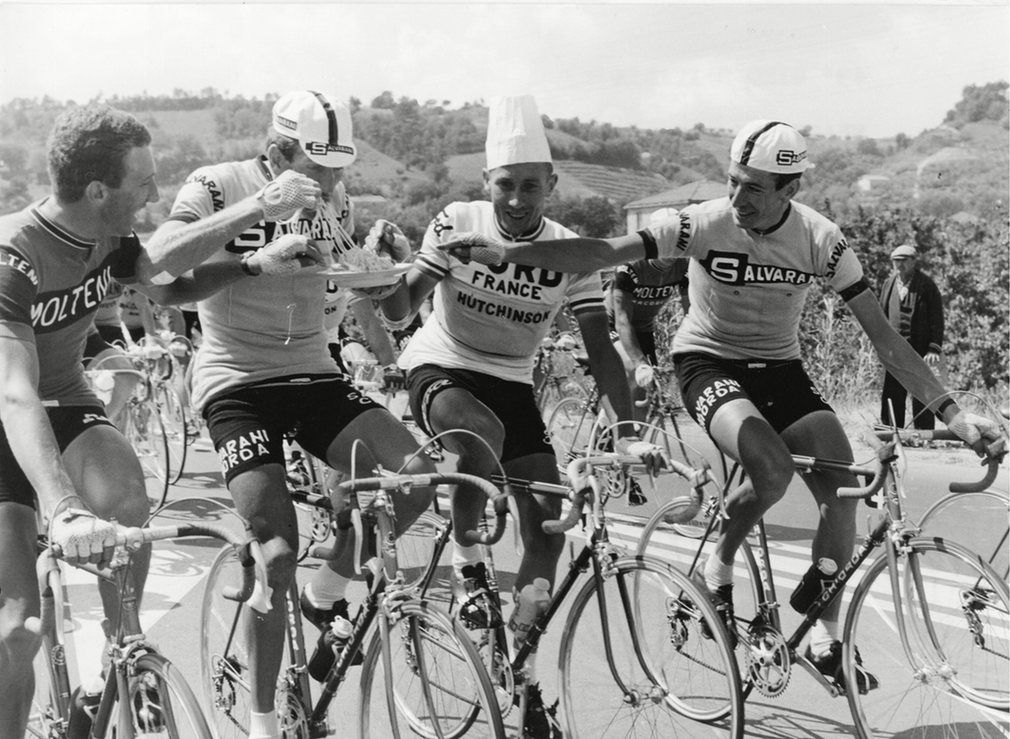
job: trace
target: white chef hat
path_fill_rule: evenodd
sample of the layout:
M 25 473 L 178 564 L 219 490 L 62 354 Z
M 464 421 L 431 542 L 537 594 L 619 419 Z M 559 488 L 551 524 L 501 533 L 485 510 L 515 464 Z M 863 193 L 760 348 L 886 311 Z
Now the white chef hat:
M 552 162 L 549 146 L 535 100 L 532 95 L 494 97 L 489 104 L 489 118 L 486 143 L 486 166 L 489 170 L 506 165 L 533 162 Z

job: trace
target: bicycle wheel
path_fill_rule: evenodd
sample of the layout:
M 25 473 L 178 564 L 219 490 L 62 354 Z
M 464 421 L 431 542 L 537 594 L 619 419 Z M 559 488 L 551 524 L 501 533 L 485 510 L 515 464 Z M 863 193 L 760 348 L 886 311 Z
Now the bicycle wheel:
M 212 734 L 198 701 L 182 674 L 169 660 L 157 653 L 147 653 L 138 657 L 131 666 L 129 688 L 130 704 L 125 708 L 119 700 L 115 703 L 104 737 L 120 737 L 119 724 L 124 720 L 131 726 L 135 736 L 172 739 L 191 737 L 195 739 L 211 739 Z M 123 716 L 124 709 L 129 711 L 129 716 Z
M 445 545 L 438 553 L 438 560 L 433 562 L 437 549 L 450 523 L 442 516 L 426 510 L 397 540 L 397 563 L 404 576 L 404 581 L 409 587 L 421 586 L 423 577 L 433 565 L 433 572 L 422 594 L 423 598 L 439 604 L 442 608 L 447 608 L 452 598 L 451 580 L 452 576 L 451 555 L 451 546 Z
M 141 464 L 146 476 L 153 477 L 161 483 L 148 492 L 153 501 L 155 509 L 161 507 L 165 502 L 170 484 L 169 471 L 170 457 L 167 438 L 158 406 L 152 399 L 140 401 L 130 401 L 127 411 L 127 436 Z
M 504 727 L 489 677 L 481 663 L 481 657 L 463 629 L 433 605 L 421 600 L 412 600 L 397 604 L 384 628 L 381 622 L 367 650 L 362 670 L 359 721 L 361 736 L 395 736 L 404 724 L 414 733 L 423 737 L 505 737 Z M 384 685 L 384 690 L 372 690 L 376 684 Z
M 250 714 L 252 706 L 252 679 L 249 653 L 244 621 L 250 610 L 244 605 L 224 598 L 221 588 L 241 582 L 241 567 L 232 547 L 225 547 L 218 554 L 208 572 L 201 613 L 201 673 L 206 700 L 206 714 L 218 739 L 245 739 L 248 735 Z M 280 664 L 277 693 L 277 706 L 285 736 L 294 738 L 309 737 L 309 730 L 302 703 L 288 686 L 289 657 L 286 649 Z
M 987 490 L 978 492 L 949 494 L 936 501 L 921 517 L 920 526 L 924 535 L 939 536 L 956 541 L 970 542 L 972 550 L 982 556 L 1005 582 L 1010 578 L 1010 551 L 1007 546 L 1010 529 L 1008 522 L 1010 514 L 1010 496 L 1000 491 Z
M 546 424 L 548 438 L 554 450 L 559 470 L 564 472 L 569 461 L 587 448 L 593 435 L 595 416 L 588 404 L 580 398 L 570 397 L 560 401 L 551 413 Z
M 168 468 L 168 480 L 171 485 L 178 482 L 183 473 L 187 456 L 188 447 L 191 441 L 188 437 L 188 425 L 187 410 L 174 389 L 167 385 L 163 385 L 157 392 L 156 399 L 161 411 L 162 423 L 166 438 L 169 456 Z
M 1005 736 L 1010 727 L 1007 716 L 1010 669 L 1008 662 L 1008 589 L 985 563 L 961 547 L 936 539 L 913 539 L 906 557 L 901 557 L 898 586 L 905 598 L 902 614 L 895 614 L 892 587 L 894 580 L 887 566 L 887 552 L 875 559 L 853 594 L 843 630 L 843 664 L 847 684 L 856 685 L 855 650 L 861 652 L 864 668 L 875 676 L 880 686 L 865 694 L 848 690 L 848 700 L 860 737 Z M 903 645 L 899 626 L 904 622 L 908 637 Z
M 313 547 L 326 541 L 333 532 L 333 517 L 329 509 L 295 499 L 294 503 L 298 533 L 298 545 L 297 558 L 300 563 L 308 556 Z M 326 477 L 328 468 L 325 463 L 309 454 L 301 452 L 301 456 L 288 471 L 288 485 L 313 494 L 324 494 Z M 299 479 L 292 479 L 294 474 Z
M 743 736 L 743 702 L 739 675 L 727 638 L 710 603 L 685 575 L 649 557 L 621 558 L 601 580 L 594 577 L 576 594 L 562 636 L 559 657 L 560 689 L 565 736 L 590 737 L 622 736 L 693 737 L 706 734 Z M 702 622 L 713 625 L 714 639 L 702 636 Z

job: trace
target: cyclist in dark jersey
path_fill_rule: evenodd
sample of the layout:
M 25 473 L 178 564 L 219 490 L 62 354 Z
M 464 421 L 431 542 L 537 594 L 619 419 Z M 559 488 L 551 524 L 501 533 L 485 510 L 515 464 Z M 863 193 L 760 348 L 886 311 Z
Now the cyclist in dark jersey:
M 679 295 L 682 309 L 685 315 L 689 306 L 687 268 L 688 262 L 676 259 L 662 260 L 639 260 L 638 262 L 617 267 L 606 294 L 606 307 L 616 346 L 624 364 L 633 401 L 633 414 L 636 420 L 645 420 L 646 409 L 637 404 L 646 397 L 646 388 L 651 384 L 654 374 L 652 368 L 660 364 L 656 351 L 655 329 L 658 316 L 675 295 Z
M 37 629 L 39 594 L 34 565 L 36 552 L 36 508 L 50 523 L 51 538 L 73 561 L 109 564 L 114 537 L 112 518 L 124 525 L 141 525 L 149 513 L 143 471 L 129 443 L 107 419 L 104 408 L 87 383 L 81 360 L 94 312 L 116 280 L 132 284 L 136 279 L 140 242 L 131 235 L 134 216 L 144 205 L 159 199 L 149 133 L 134 117 L 103 105 L 71 109 L 58 118 L 48 140 L 49 168 L 54 194 L 0 220 L 0 413 L 0 641 L 0 734 L 22 737 L 34 689 L 32 659 L 41 642 Z M 140 551 L 134 558 L 137 589 L 142 592 L 150 551 Z M 108 617 L 118 608 L 110 582 L 99 584 Z
M 836 224 L 794 199 L 808 163 L 805 139 L 792 127 L 776 121 L 754 121 L 740 130 L 731 147 L 727 197 L 692 206 L 642 231 L 613 239 L 581 239 L 511 244 L 496 243 L 473 233 L 445 247 L 460 256 L 492 264 L 502 261 L 565 271 L 597 269 L 646 258 L 690 258 L 690 310 L 673 340 L 674 362 L 686 407 L 726 454 L 741 462 L 749 479 L 727 498 L 728 520 L 704 569 L 704 579 L 728 625 L 732 624 L 732 565 L 735 551 L 756 521 L 783 495 L 794 473 L 791 453 L 851 461 L 852 449 L 837 417 L 812 384 L 800 361 L 798 329 L 806 292 L 814 279 L 823 279 L 841 296 L 871 341 L 883 365 L 966 442 L 979 445 L 981 438 L 998 439 L 998 429 L 991 422 L 960 409 L 916 352 L 892 329 L 863 277 L 862 267 Z M 850 558 L 854 544 L 856 501 L 836 497 L 838 487 L 857 485 L 852 476 L 821 473 L 802 476 L 819 506 L 820 522 L 812 547 L 812 560 L 830 559 L 839 566 Z M 836 602 L 812 630 L 808 655 L 820 672 L 837 681 L 842 673 Z

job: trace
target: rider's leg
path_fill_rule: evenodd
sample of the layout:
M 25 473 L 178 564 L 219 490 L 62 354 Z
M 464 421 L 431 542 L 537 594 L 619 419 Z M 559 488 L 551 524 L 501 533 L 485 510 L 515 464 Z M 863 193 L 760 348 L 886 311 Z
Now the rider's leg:
M 720 535 L 715 548 L 715 559 L 730 568 L 737 550 L 752 528 L 769 508 L 782 498 L 794 472 L 790 451 L 786 444 L 748 399 L 737 398 L 718 407 L 713 413 L 708 432 L 722 451 L 741 463 L 748 478 L 727 496 L 726 503 L 727 520 L 723 521 Z
M 547 535 L 542 528 L 543 521 L 559 518 L 561 510 L 561 498 L 533 494 L 519 494 L 515 498 L 519 514 L 524 552 L 516 577 L 515 588 L 518 591 L 538 577 L 544 578 L 553 586 L 556 577 L 557 563 L 563 550 L 564 534 Z M 506 472 L 511 477 L 557 484 L 559 480 L 555 455 L 543 453 L 524 456 L 505 463 Z
M 33 621 L 37 623 L 39 612 L 39 593 L 35 570 L 36 521 L 34 509 L 28 505 L 7 500 L 0 502 L 0 589 L 3 595 L 0 599 L 0 696 L 0 727 L 6 727 L 3 734 L 15 737 L 23 737 L 29 714 L 34 688 L 33 660 L 42 642 L 36 628 L 31 628 Z
M 89 426 L 69 443 L 63 453 L 63 461 L 71 480 L 88 508 L 100 518 L 113 519 L 125 526 L 141 526 L 146 522 L 150 509 L 142 467 L 130 444 L 117 428 L 103 424 Z M 132 555 L 131 568 L 139 603 L 149 569 L 151 551 L 150 546 L 145 546 Z M 119 605 L 118 593 L 113 583 L 102 580 L 98 583 L 104 610 L 111 623 L 117 623 Z
M 826 557 L 840 567 L 851 557 L 855 539 L 855 514 L 858 501 L 837 498 L 838 487 L 858 485 L 855 477 L 847 473 L 828 471 L 818 471 L 801 476 L 815 497 L 819 513 L 818 527 L 812 545 L 812 556 L 814 563 Z M 829 411 L 823 410 L 808 414 L 785 429 L 782 436 L 793 453 L 851 462 L 853 457 L 851 446 L 836 415 Z M 837 598 L 823 613 L 822 618 L 832 628 L 837 622 L 841 599 Z
M 267 463 L 239 472 L 229 480 L 228 488 L 234 500 L 237 512 L 248 522 L 254 535 L 261 544 L 268 575 L 268 584 L 272 588 L 271 609 L 266 615 L 247 608 L 246 637 L 253 685 L 252 708 L 255 713 L 273 712 L 278 671 L 285 644 L 284 637 L 287 617 L 285 599 L 296 569 L 297 525 L 294 507 L 286 491 L 284 465 L 277 463 Z
M 384 408 L 374 408 L 359 415 L 350 421 L 329 445 L 326 455 L 327 464 L 340 471 L 342 479 L 348 479 L 352 471 L 358 476 L 372 476 L 376 464 L 387 471 L 417 474 L 436 471 L 434 465 L 426 455 L 418 452 L 419 446 L 411 433 Z M 324 564 L 313 579 L 313 585 L 326 581 L 328 601 L 342 594 L 338 590 L 355 576 L 353 529 L 339 529 L 334 549 L 334 558 Z M 428 487 L 415 487 L 407 494 L 394 492 L 397 536 L 408 528 L 432 502 L 434 490 Z M 326 605 L 316 601 L 315 606 Z
M 439 438 L 446 451 L 458 455 L 457 471 L 487 478 L 496 471 L 504 442 L 505 430 L 501 422 L 488 407 L 468 391 L 458 387 L 447 387 L 439 392 L 431 399 L 427 417 L 430 428 L 436 433 L 451 429 L 462 429 L 470 433 L 451 433 Z M 462 538 L 463 532 L 476 528 L 487 502 L 483 493 L 460 486 L 452 495 L 452 507 L 454 542 L 453 565 L 458 572 L 465 565 L 480 562 L 480 554 L 477 546 L 468 545 Z

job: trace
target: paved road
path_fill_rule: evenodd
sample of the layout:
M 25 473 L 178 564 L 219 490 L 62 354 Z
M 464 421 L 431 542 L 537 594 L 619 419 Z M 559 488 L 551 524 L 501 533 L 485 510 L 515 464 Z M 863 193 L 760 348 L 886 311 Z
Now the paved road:
M 204 541 L 196 543 L 157 544 L 143 608 L 143 625 L 154 640 L 178 665 L 201 693 L 197 639 L 202 581 L 218 546 Z M 808 676 L 797 670 L 783 696 L 773 699 L 753 695 L 747 705 L 748 735 L 758 737 L 841 737 L 852 735 L 852 722 L 845 699 L 832 699 Z M 809 547 L 816 520 L 814 507 L 802 483 L 795 481 L 785 499 L 769 514 L 768 523 L 773 540 L 773 564 L 780 593 L 789 593 L 807 566 Z M 186 518 L 211 516 L 229 520 L 219 507 L 230 503 L 210 447 L 204 438 L 192 449 L 185 476 L 169 495 L 179 508 L 164 516 Z M 73 604 L 73 619 L 67 623 L 72 683 L 77 684 L 82 672 L 80 665 L 95 665 L 101 648 L 100 611 L 93 580 L 70 569 L 66 577 L 68 598 Z M 910 493 L 908 507 L 914 516 L 943 493 L 949 480 L 974 474 L 976 469 L 968 456 L 939 452 L 922 455 L 910 468 L 905 482 Z M 552 685 L 557 646 L 566 610 L 543 638 L 537 670 L 548 695 L 555 694 Z M 633 546 L 641 525 L 640 510 L 623 508 L 614 505 L 615 523 L 612 534 L 617 542 Z M 333 726 L 349 726 L 356 713 L 357 687 L 351 679 L 337 699 L 331 712 Z M 519 560 L 513 547 L 505 543 L 497 548 L 495 555 L 504 592 L 508 592 Z M 944 535 L 970 541 L 973 522 L 967 520 Z M 674 541 L 662 541 L 673 560 L 686 555 Z M 574 535 L 561 563 L 565 565 L 580 543 Z M 363 585 L 353 584 L 350 594 L 352 601 L 364 592 Z M 786 627 L 792 626 L 797 618 L 785 608 Z M 1008 488 L 1005 470 L 996 487 Z M 314 640 L 315 629 L 306 626 L 307 639 Z M 305 580 L 310 564 L 300 569 L 299 578 Z

